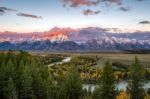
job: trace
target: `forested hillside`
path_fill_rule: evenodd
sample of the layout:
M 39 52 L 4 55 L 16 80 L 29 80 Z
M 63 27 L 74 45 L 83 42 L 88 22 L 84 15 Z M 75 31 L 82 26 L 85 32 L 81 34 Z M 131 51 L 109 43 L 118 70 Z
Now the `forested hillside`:
M 86 63 L 85 67 L 91 65 L 96 64 L 95 60 L 97 59 L 95 58 L 90 58 L 78 57 L 73 60 L 65 66 L 67 66 L 67 68 L 62 68 L 66 70 L 65 74 L 61 72 L 57 71 L 58 67 L 54 68 L 55 66 L 52 68 L 56 70 L 55 74 L 59 74 L 59 78 L 52 74 L 52 69 L 47 66 L 49 65 L 46 65 L 44 60 L 40 57 L 34 56 L 28 53 L 23 51 L 17 52 L 10 51 L 6 53 L 0 53 L 0 99 L 149 99 L 150 90 L 149 89 L 145 90 L 143 87 L 145 77 L 144 74 L 144 69 L 139 63 L 138 59 L 136 58 L 135 57 L 135 62 L 130 66 L 128 80 L 129 78 L 128 83 L 129 83 L 126 91 L 124 90 L 120 90 L 116 89 L 116 85 L 117 81 L 115 76 L 114 74 L 114 70 L 108 60 L 104 67 L 101 71 L 101 75 L 100 75 L 97 88 L 92 92 L 83 88 L 83 80 L 80 73 L 82 71 L 81 68 L 78 68 L 77 65 L 81 65 L 85 63 Z M 64 59 L 63 58 L 63 56 L 59 56 L 58 60 Z M 78 58 L 82 59 L 78 62 L 77 60 Z M 53 57 L 57 57 L 54 54 Z M 53 61 L 57 61 L 57 59 L 55 60 L 51 60 Z M 52 61 L 48 61 L 48 63 L 50 62 Z M 48 59 L 47 57 L 46 60 Z

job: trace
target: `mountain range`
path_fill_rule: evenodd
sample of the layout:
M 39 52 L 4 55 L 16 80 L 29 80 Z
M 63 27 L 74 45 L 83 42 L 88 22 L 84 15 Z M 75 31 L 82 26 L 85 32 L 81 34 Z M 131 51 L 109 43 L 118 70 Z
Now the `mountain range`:
M 72 50 L 79 51 L 77 50 L 90 51 L 109 50 L 123 50 L 142 49 L 150 49 L 150 32 L 144 32 L 138 31 L 130 33 L 115 33 L 116 28 L 106 28 L 106 29 L 98 27 L 92 27 L 76 29 L 68 28 L 61 28 L 55 27 L 48 31 L 42 32 L 22 33 L 10 32 L 8 31 L 4 32 L 0 32 L 0 50 L 7 50 L 11 49 L 16 50 L 42 50 L 53 51 L 57 50 L 62 51 L 71 51 L 69 50 L 74 51 Z M 113 30 L 114 30 L 114 32 L 110 32 Z

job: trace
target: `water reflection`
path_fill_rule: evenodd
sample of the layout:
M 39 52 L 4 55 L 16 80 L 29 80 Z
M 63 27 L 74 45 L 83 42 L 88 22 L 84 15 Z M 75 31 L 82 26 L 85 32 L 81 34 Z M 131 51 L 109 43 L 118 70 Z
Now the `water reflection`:
M 121 81 L 116 85 L 118 86 L 116 86 L 118 90 L 126 90 L 126 88 L 128 84 L 128 82 L 126 81 Z M 87 91 L 91 90 L 92 93 L 96 88 L 97 86 L 98 88 L 98 85 L 92 84 L 83 84 L 83 89 L 86 89 Z M 150 89 L 150 80 L 149 82 L 144 84 L 144 89 L 146 89 L 146 91 L 149 87 Z

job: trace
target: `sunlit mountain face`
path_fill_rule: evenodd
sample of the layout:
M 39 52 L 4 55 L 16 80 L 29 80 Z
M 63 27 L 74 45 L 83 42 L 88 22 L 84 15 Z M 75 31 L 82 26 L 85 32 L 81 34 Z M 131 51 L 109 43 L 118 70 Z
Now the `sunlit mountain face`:
M 106 29 L 104 29 L 96 27 L 92 27 L 76 29 L 68 28 L 61 28 L 55 27 L 51 29 L 51 30 L 43 32 L 28 33 L 24 33 L 8 32 L 9 31 L 5 32 L 1 32 L 0 37 L 1 42 L 5 41 L 16 42 L 20 42 L 28 40 L 31 41 L 42 41 L 46 40 L 54 42 L 54 41 L 58 42 L 69 41 L 82 42 L 86 42 L 88 40 L 93 39 L 99 36 L 103 36 L 107 34 L 108 34 Z
M 41 37 L 41 39 L 45 40 L 56 41 L 66 41 L 70 40 L 70 37 L 71 33 L 75 32 L 75 30 L 70 28 L 60 28 L 57 27 L 53 28 L 50 30 L 46 32 L 45 31 Z
M 55 27 L 51 29 L 52 30 L 41 32 L 28 33 L 24 33 L 8 32 L 10 31 L 5 32 L 1 32 L 0 35 L 0 42 L 10 41 L 11 42 L 16 42 L 30 41 L 48 41 L 55 42 L 53 41 L 60 42 L 69 41 L 73 41 L 77 43 L 84 43 L 90 40 L 94 39 L 109 38 L 126 40 L 143 40 L 147 40 L 147 42 L 150 38 L 150 32 L 141 32 L 139 31 L 131 33 L 115 33 L 109 32 L 113 29 L 105 29 L 98 27 L 78 28 L 80 29 L 65 28 L 61 28 Z
M 4 44 L 9 46 L 8 48 L 28 50 L 43 50 L 44 47 L 44 50 L 114 50 L 141 49 L 149 49 L 150 47 L 150 32 L 144 32 L 124 33 L 115 33 L 109 32 L 112 30 L 110 29 L 105 29 L 98 27 L 92 27 L 75 29 L 69 28 L 61 28 L 55 27 L 48 31 L 43 32 L 27 33 L 21 33 L 5 32 L 1 33 L 0 36 L 1 47 L 2 49 Z M 6 49 L 7 49 L 7 47 L 6 45 Z
M 107 50 L 111 50 L 118 49 L 116 50 L 129 49 L 150 49 L 150 21 L 148 9 L 150 9 L 150 0 L 37 0 L 0 0 L 0 49 L 6 50 L 11 49 L 36 50 Z

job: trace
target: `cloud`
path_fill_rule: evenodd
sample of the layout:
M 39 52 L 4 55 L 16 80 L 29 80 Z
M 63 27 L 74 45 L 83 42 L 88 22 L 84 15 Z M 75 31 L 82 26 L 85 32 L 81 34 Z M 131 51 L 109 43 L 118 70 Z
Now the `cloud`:
M 119 9 L 120 11 L 124 11 L 125 12 L 130 11 L 130 8 L 128 7 L 120 7 Z
M 145 0 L 135 0 L 138 1 L 147 1 Z
M 17 11 L 15 10 L 10 8 L 4 7 L 0 7 L 1 10 L 8 11 Z
M 23 13 L 18 13 L 15 15 L 19 16 L 33 18 L 38 19 L 42 19 L 42 17 L 40 16 L 35 15 L 31 14 Z M 0 7 L 0 15 L 4 15 L 7 11 L 18 11 L 10 8 L 4 7 Z
M 0 9 L 0 15 L 2 15 L 6 12 L 4 10 Z
M 150 21 L 140 21 L 139 24 L 150 24 Z
M 106 2 L 118 4 L 120 5 L 120 3 L 121 5 L 123 0 L 101 0 L 99 1 Z
M 69 5 L 71 7 L 86 6 L 98 5 L 96 4 L 98 4 L 100 0 L 61 0 L 64 5 L 65 6 Z
M 111 3 L 121 4 L 122 2 L 122 0 L 61 0 L 61 2 L 62 2 L 64 6 L 76 7 L 81 6 L 91 6 L 98 5 L 99 4 L 108 2 Z
M 17 11 L 15 10 L 10 8 L 4 7 L 0 7 L 0 15 L 2 15 L 6 13 L 8 11 Z
M 93 11 L 89 9 L 85 10 L 84 9 L 82 13 L 85 15 L 95 15 L 100 13 L 101 11 L 100 10 L 94 11 Z
M 33 14 L 22 13 L 18 13 L 15 15 L 20 16 L 30 18 L 38 19 L 42 19 L 42 16 L 33 15 Z

